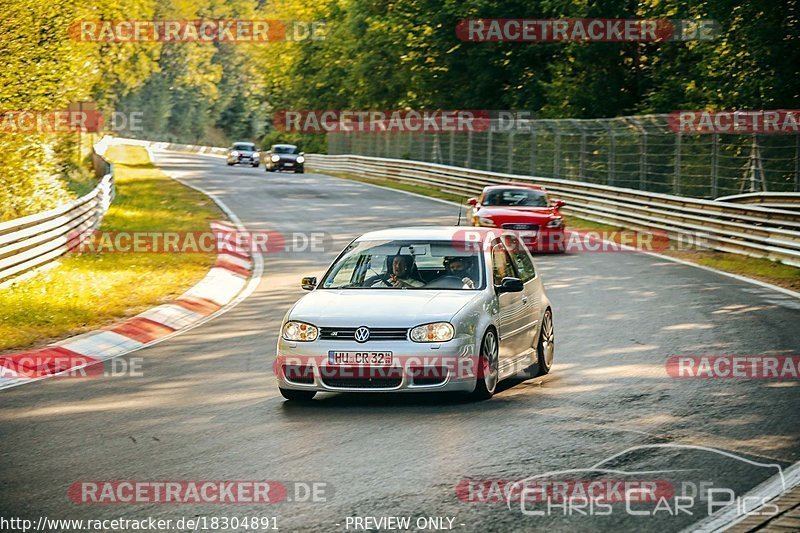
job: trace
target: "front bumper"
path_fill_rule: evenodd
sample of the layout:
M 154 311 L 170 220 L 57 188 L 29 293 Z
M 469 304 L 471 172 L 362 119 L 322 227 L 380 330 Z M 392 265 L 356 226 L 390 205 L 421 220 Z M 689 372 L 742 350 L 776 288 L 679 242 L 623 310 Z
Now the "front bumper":
M 274 162 L 270 161 L 269 166 L 270 168 L 280 170 L 300 170 L 302 171 L 304 167 L 304 163 L 300 163 L 284 161 Z
M 409 341 L 372 341 L 362 344 L 353 341 L 319 340 L 308 343 L 295 343 L 279 339 L 274 371 L 280 388 L 287 389 L 339 392 L 471 392 L 475 386 L 475 340 L 469 337 L 457 337 L 451 341 L 436 344 L 416 343 Z M 328 351 L 379 352 L 392 352 L 394 360 L 392 367 L 380 368 L 351 365 L 328 365 Z
M 259 163 L 259 159 L 251 157 L 246 157 L 240 156 L 236 158 L 229 158 L 228 161 L 229 163 L 238 164 L 246 164 L 251 165 Z

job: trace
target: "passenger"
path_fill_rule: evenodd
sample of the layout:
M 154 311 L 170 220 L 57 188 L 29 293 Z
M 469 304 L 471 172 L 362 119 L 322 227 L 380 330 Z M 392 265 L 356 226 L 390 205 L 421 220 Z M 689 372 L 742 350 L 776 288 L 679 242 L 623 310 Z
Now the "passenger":
M 452 256 L 444 258 L 444 266 L 446 270 L 446 275 L 455 276 L 459 278 L 464 284 L 465 288 L 474 289 L 475 287 L 475 282 L 471 270 L 472 258 L 463 256 Z

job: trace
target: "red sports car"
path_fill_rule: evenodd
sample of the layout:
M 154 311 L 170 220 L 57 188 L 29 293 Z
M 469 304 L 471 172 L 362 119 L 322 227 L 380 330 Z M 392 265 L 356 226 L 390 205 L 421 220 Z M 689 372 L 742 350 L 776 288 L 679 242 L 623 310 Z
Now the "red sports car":
M 468 200 L 471 210 L 472 224 L 476 226 L 501 228 L 515 231 L 532 252 L 564 252 L 566 244 L 564 219 L 559 210 L 564 204 L 562 200 L 551 202 L 544 187 L 514 184 L 485 187 L 479 198 L 472 198 Z

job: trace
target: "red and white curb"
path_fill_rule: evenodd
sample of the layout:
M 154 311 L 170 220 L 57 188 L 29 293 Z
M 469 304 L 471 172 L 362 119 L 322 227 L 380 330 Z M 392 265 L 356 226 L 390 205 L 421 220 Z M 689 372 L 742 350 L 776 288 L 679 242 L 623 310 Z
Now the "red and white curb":
M 173 301 L 150 309 L 136 316 L 104 329 L 83 334 L 39 348 L 0 356 L 0 390 L 61 375 L 80 375 L 79 369 L 150 346 L 193 328 L 227 311 L 249 296 L 258 285 L 263 268 L 263 261 L 260 254 L 245 254 L 223 247 L 218 256 L 215 264 L 201 281 Z M 226 214 L 232 222 L 211 222 L 212 232 L 247 231 L 238 218 L 222 201 L 207 191 L 179 180 L 183 183 L 209 196 Z

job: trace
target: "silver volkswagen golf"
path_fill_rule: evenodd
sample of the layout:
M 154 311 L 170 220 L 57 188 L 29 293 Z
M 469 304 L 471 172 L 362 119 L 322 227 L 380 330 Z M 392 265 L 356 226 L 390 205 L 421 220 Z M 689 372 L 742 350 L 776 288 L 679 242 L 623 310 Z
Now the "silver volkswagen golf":
M 500 229 L 456 227 L 409 227 L 370 232 L 349 243 L 318 282 L 314 276 L 302 279 L 302 287 L 311 293 L 298 300 L 285 316 L 278 341 L 275 371 L 281 395 L 290 400 L 311 400 L 317 391 L 348 392 L 388 392 L 463 391 L 478 399 L 490 399 L 499 381 L 525 370 L 537 376 L 549 373 L 554 357 L 554 332 L 551 306 L 530 253 L 514 234 Z

